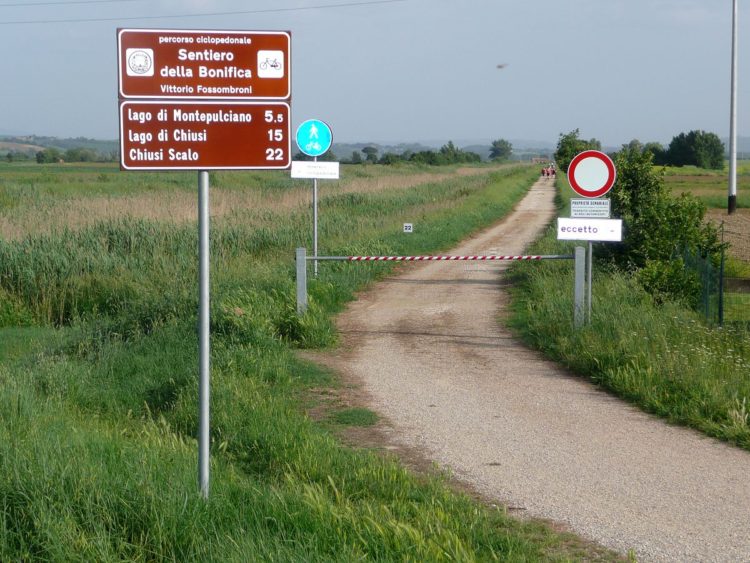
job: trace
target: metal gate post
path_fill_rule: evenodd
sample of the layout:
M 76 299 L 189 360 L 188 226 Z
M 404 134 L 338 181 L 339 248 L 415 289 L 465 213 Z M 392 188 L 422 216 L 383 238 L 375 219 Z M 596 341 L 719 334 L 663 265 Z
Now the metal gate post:
M 306 312 L 308 304 L 307 299 L 307 265 L 306 250 L 304 247 L 296 248 L 296 289 L 297 311 L 298 316 L 302 316 Z
M 584 324 L 585 316 L 585 283 L 586 251 L 584 247 L 576 246 L 575 251 L 574 289 L 574 327 L 579 328 Z

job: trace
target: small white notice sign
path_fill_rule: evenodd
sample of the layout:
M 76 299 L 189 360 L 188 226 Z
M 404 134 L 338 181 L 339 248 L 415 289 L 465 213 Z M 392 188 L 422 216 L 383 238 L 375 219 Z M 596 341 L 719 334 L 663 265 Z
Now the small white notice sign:
M 558 240 L 600 241 L 619 242 L 622 240 L 622 219 L 597 219 L 575 218 L 558 218 L 557 235 Z
M 610 218 L 610 199 L 570 199 L 571 209 L 571 218 Z
M 403 232 L 406 233 L 412 233 L 413 231 L 413 224 L 411 223 L 404 223 L 403 226 Z
M 308 179 L 339 179 L 340 162 L 306 161 L 292 161 L 291 174 L 291 178 Z

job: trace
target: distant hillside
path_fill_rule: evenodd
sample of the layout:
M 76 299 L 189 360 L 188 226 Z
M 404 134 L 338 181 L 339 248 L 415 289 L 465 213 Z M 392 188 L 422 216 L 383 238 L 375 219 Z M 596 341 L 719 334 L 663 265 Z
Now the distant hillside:
M 0 154 L 7 154 L 8 152 L 23 153 L 35 153 L 45 148 L 39 145 L 10 141 L 0 140 Z
M 433 150 L 434 147 L 429 146 L 418 143 L 410 143 L 388 144 L 360 142 L 353 143 L 334 143 L 332 149 L 337 158 L 342 159 L 349 159 L 354 151 L 362 153 L 362 149 L 369 147 L 373 147 L 377 149 L 377 155 L 380 156 L 387 153 L 402 154 L 407 151 L 414 152 Z M 364 157 L 364 153 L 360 156 Z
M 83 148 L 93 150 L 105 155 L 111 154 L 119 149 L 119 140 L 100 140 L 81 137 L 73 138 L 59 138 L 55 137 L 31 135 L 25 136 L 9 136 L 0 136 L 0 152 L 16 151 L 23 152 L 37 151 L 46 148 L 56 148 L 63 151 L 68 149 L 77 148 Z

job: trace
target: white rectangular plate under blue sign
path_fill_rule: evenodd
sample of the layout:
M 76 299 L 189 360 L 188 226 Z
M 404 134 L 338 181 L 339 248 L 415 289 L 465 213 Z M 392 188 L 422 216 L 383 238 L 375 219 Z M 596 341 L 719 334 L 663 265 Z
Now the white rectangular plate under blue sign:
M 615 242 L 620 242 L 622 239 L 622 219 L 599 219 L 577 218 L 558 218 L 557 233 L 558 240 L 600 241 Z
M 296 161 L 292 161 L 291 174 L 291 178 L 310 179 L 339 179 L 339 173 L 340 167 L 338 162 Z
M 571 218 L 610 218 L 610 200 L 602 198 L 596 198 L 592 199 L 570 199 L 571 209 Z

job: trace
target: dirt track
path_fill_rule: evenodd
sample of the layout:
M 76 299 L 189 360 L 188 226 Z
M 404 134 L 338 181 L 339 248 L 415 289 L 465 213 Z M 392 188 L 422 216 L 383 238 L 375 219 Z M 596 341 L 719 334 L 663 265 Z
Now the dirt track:
M 514 340 L 499 320 L 507 300 L 502 281 L 503 263 L 453 262 L 409 265 L 359 298 L 338 320 L 343 345 L 319 359 L 360 385 L 370 407 L 384 417 L 384 429 L 393 447 L 413 451 L 451 469 L 457 478 L 485 496 L 518 508 L 521 513 L 557 521 L 587 538 L 625 554 L 632 548 L 642 561 L 750 561 L 750 454 L 709 439 L 687 429 L 672 427 L 627 405 L 557 367 Z M 452 254 L 520 254 L 554 216 L 552 184 L 540 181 L 509 219 L 453 250 Z

